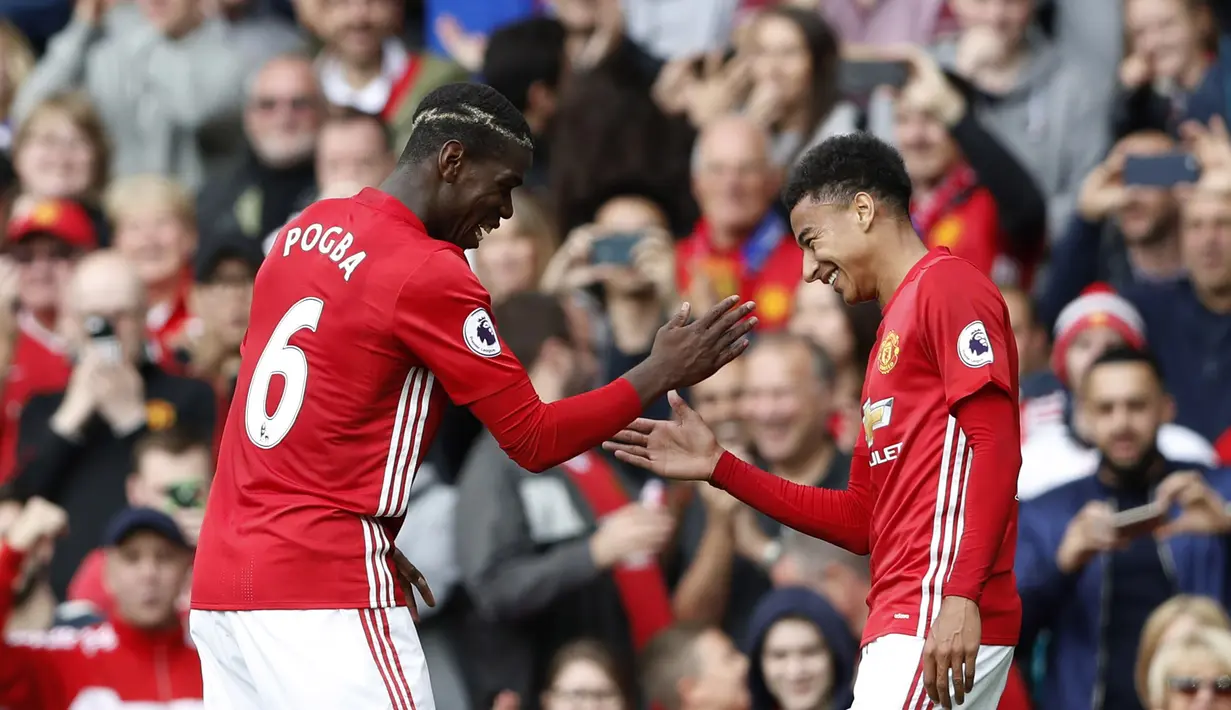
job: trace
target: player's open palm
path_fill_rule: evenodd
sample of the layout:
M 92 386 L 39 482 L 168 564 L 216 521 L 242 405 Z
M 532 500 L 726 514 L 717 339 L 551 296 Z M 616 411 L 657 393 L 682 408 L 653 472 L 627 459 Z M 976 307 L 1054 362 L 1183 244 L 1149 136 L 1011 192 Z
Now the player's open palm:
M 712 432 L 697 413 L 688 406 L 677 392 L 672 391 L 667 395 L 673 411 L 672 421 L 661 421 L 639 418 L 615 436 L 613 441 L 604 443 L 604 448 L 613 452 L 620 461 L 651 471 L 661 477 L 678 480 L 708 480 L 723 452 Z
M 657 332 L 649 358 L 645 362 L 655 370 L 663 373 L 669 389 L 688 387 L 706 379 L 742 353 L 749 343 L 746 336 L 757 323 L 757 319 L 748 317 L 756 305 L 751 301 L 740 304 L 738 295 L 726 298 L 691 323 L 687 322 L 691 306 L 686 302 L 668 322 Z

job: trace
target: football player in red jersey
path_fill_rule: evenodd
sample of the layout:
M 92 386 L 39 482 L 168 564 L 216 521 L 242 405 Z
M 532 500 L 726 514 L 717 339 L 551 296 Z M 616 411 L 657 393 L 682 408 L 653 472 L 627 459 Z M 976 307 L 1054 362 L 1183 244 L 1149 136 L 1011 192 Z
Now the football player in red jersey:
M 644 405 L 672 387 L 695 383 L 723 366 L 746 348 L 752 304 L 729 299 L 688 325 L 686 305 L 659 331 L 648 359 L 611 385 L 548 405 L 540 401 L 525 371 L 500 340 L 488 295 L 468 266 L 463 250 L 477 246 L 483 233 L 512 216 L 511 197 L 530 161 L 532 140 L 523 116 L 497 91 L 479 84 L 452 84 L 423 98 L 398 167 L 379 189 L 365 189 L 353 198 L 318 200 L 281 229 L 256 278 L 241 368 L 221 446 L 194 567 L 190 625 L 201 657 L 206 708 L 242 709 L 358 708 L 435 709 L 425 662 L 409 610 L 418 573 L 392 548 L 408 506 L 415 470 L 431 445 L 445 398 L 470 408 L 520 466 L 539 472 L 592 448 L 634 420 Z
M 848 490 L 838 491 L 802 486 L 761 471 L 723 451 L 699 417 L 672 392 L 673 422 L 638 420 L 607 445 L 623 460 L 670 478 L 706 480 L 789 526 L 871 558 L 872 585 L 853 710 L 913 710 L 935 706 L 995 710 L 1005 684 L 1019 632 L 1021 608 L 1012 571 L 1016 539 L 1016 480 L 1021 461 L 1018 439 L 1018 362 L 1005 303 L 996 287 L 971 264 L 940 249 L 926 250 L 908 217 L 912 188 L 900 157 L 887 145 L 863 133 L 833 137 L 805 154 L 784 190 L 794 233 L 804 253 L 804 279 L 829 284 L 849 303 L 877 299 L 884 310 L 878 348 L 871 356 L 863 389 L 863 435 L 856 446 Z

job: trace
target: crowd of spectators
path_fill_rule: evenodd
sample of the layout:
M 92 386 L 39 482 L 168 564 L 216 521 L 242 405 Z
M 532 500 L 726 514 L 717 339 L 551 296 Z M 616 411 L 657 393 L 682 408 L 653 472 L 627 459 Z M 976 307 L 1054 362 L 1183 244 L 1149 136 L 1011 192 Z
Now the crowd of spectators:
M 801 257 L 776 194 L 801 153 L 830 135 L 869 130 L 899 148 L 915 188 L 910 212 L 922 240 L 970 260 L 1002 286 L 1021 358 L 1023 459 L 1017 576 L 1024 612 L 1022 639 L 1003 709 L 1190 710 L 1231 707 L 1231 349 L 1231 6 L 1213 0 L 9 0 L 0 10 L 0 600 L 0 708 L 189 707 L 202 696 L 199 668 L 184 627 L 191 553 L 208 497 L 214 452 L 234 387 L 256 272 L 278 228 L 309 203 L 377 187 L 396 162 L 420 97 L 441 84 L 471 78 L 494 85 L 522 110 L 536 136 L 533 167 L 508 219 L 469 258 L 492 297 L 499 331 L 545 401 L 608 383 L 646 355 L 656 331 L 682 299 L 701 309 L 734 292 L 758 302 L 759 333 L 746 355 L 686 394 L 726 447 L 777 475 L 805 485 L 844 488 L 855 443 L 873 423 L 861 393 L 866 362 L 879 348 L 877 305 L 846 306 L 826 285 L 800 283 Z M 417 476 L 398 546 L 428 577 L 438 604 L 421 608 L 419 631 L 441 710 L 846 710 L 857 665 L 870 574 L 866 559 L 787 529 L 709 485 L 665 485 L 594 450 L 537 476 L 518 468 L 464 409 L 450 411 Z M 1161 530 L 1135 537 L 1117 531 L 1116 512 L 1157 500 L 1183 505 Z

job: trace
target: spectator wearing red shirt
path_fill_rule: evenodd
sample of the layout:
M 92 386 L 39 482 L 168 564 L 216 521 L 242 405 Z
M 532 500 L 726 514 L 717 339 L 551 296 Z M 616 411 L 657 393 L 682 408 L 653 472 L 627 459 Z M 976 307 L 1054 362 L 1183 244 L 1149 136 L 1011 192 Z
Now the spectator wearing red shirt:
M 108 190 L 104 202 L 105 213 L 112 226 L 114 247 L 135 267 L 145 287 L 147 307 L 147 326 L 151 342 L 156 348 L 154 358 L 158 364 L 175 372 L 181 370 L 172 354 L 185 335 L 184 330 L 190 315 L 188 301 L 191 283 L 191 261 L 197 246 L 195 205 L 189 193 L 174 180 L 160 175 L 146 174 L 127 177 L 113 183 Z
M 192 564 L 187 544 L 173 520 L 152 509 L 135 508 L 122 511 L 110 524 L 105 535 L 107 582 L 116 594 L 116 613 L 106 622 L 82 629 L 62 629 L 14 634 L 0 642 L 0 705 L 36 710 L 66 710 L 71 707 L 118 707 L 130 704 L 189 707 L 202 699 L 202 684 L 199 659 L 174 605 Z M 37 497 L 29 502 L 0 545 L 0 620 L 11 612 L 12 586 L 27 551 L 62 532 L 70 521 L 63 510 Z
M 733 116 L 713 122 L 698 137 L 693 160 L 693 191 L 702 215 L 693 233 L 677 245 L 677 284 L 681 295 L 696 307 L 705 307 L 735 293 L 757 302 L 757 314 L 763 331 L 785 327 L 802 269 L 802 252 L 797 248 L 786 221 L 772 209 L 781 180 L 780 170 L 770 162 L 769 139 L 765 132 L 749 119 Z
M 1037 185 L 1019 162 L 975 118 L 956 80 L 950 79 L 931 59 L 919 54 L 912 59 L 913 77 L 901 93 L 894 109 L 895 139 L 912 181 L 913 193 L 910 210 L 914 227 L 929 248 L 946 247 L 953 255 L 968 260 L 999 285 L 1031 286 L 1034 263 L 1043 246 L 1046 230 L 1046 203 Z
M 75 257 L 97 247 L 97 235 L 92 219 L 81 205 L 61 198 L 38 201 L 27 211 L 14 218 L 8 227 L 3 256 L 15 264 L 0 280 L 0 337 L 9 348 L 3 363 L 7 368 L 0 403 L 4 410 L 0 422 L 0 482 L 7 480 L 14 470 L 18 422 L 25 403 L 33 394 L 64 389 L 71 370 L 62 341 L 56 331 L 60 303 Z

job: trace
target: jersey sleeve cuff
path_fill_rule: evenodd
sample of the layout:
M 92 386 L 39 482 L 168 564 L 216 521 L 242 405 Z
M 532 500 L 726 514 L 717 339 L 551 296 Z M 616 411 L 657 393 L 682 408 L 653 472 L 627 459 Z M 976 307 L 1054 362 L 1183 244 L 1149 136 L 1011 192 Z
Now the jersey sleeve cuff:
M 710 476 L 710 483 L 716 487 L 723 490 L 728 490 L 730 484 L 735 478 L 744 465 L 742 461 L 728 451 L 724 451 Z

